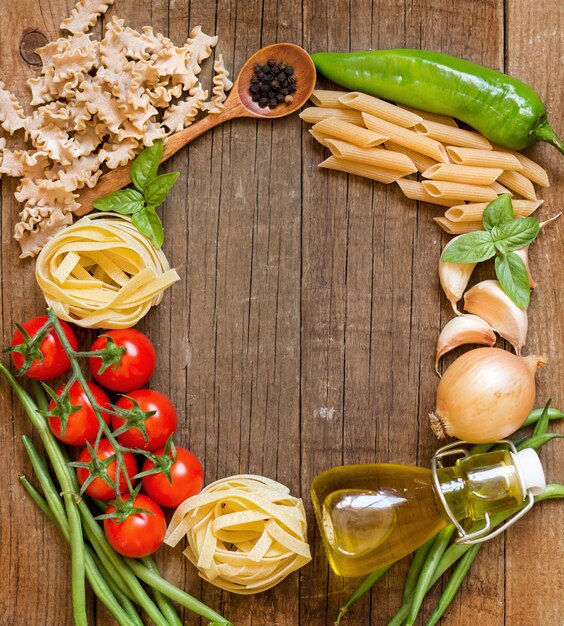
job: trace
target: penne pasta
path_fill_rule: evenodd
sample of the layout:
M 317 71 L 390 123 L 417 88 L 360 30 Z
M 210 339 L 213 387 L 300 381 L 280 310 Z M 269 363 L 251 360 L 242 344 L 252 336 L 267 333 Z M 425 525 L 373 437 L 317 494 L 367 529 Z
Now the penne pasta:
M 402 172 L 406 175 L 417 172 L 417 169 L 411 159 L 405 155 L 379 148 L 361 148 L 347 142 L 338 140 L 331 138 L 327 138 L 325 144 L 330 150 L 333 155 L 339 158 L 369 165 Z
M 520 173 L 516 171 L 506 171 L 498 178 L 499 182 L 518 194 L 529 200 L 536 200 L 537 198 L 532 182 Z
M 436 180 L 457 182 L 478 185 L 490 185 L 503 173 L 503 169 L 499 169 L 480 167 L 474 167 L 462 165 L 446 164 L 436 164 L 421 174 L 426 178 Z
M 450 208 L 445 212 L 445 217 L 454 222 L 468 222 L 477 221 L 482 219 L 483 212 L 489 203 L 486 202 L 482 203 L 474 203 L 457 205 Z M 543 202 L 542 200 L 533 201 L 527 200 L 513 200 L 514 217 L 525 217 L 530 215 L 539 208 Z
M 435 198 L 450 199 L 457 199 L 461 201 L 491 201 L 497 197 L 496 192 L 488 186 L 484 186 L 461 183 L 444 181 L 435 181 L 427 180 L 422 182 L 423 187 L 428 194 Z
M 507 152 L 503 152 L 495 150 L 485 150 L 452 146 L 446 146 L 447 153 L 453 163 L 461 165 L 496 168 L 500 168 L 503 170 L 522 170 L 523 166 L 517 157 Z
M 489 186 L 499 195 L 506 193 L 513 197 L 514 196 L 513 192 L 508 189 L 502 185 L 497 181 L 496 181 Z
M 404 173 L 368 165 L 361 163 L 346 160 L 332 156 L 320 163 L 319 167 L 340 171 L 378 181 L 386 184 L 394 182 L 403 176 Z
M 339 100 L 342 104 L 357 110 L 368 113 L 377 117 L 405 128 L 413 127 L 423 120 L 420 116 L 378 98 L 359 92 L 351 92 L 342 95 Z
M 390 141 L 384 143 L 386 149 L 404 154 L 409 157 L 416 167 L 418 172 L 422 172 L 428 169 L 437 163 L 435 160 L 413 150 Z
M 367 113 L 362 113 L 365 124 L 372 131 L 387 135 L 393 142 L 419 152 L 440 162 L 448 163 L 448 157 L 445 149 L 443 145 L 436 141 L 418 133 L 381 119 Z
M 347 141 L 361 147 L 367 148 L 376 146 L 386 141 L 389 137 L 334 117 L 323 120 L 314 125 L 313 130 Z
M 339 100 L 339 98 L 347 93 L 346 91 L 328 90 L 314 90 L 309 98 L 317 107 L 328 108 L 347 108 Z
M 405 196 L 410 199 L 449 207 L 458 202 L 457 200 L 447 200 L 433 197 L 424 190 L 422 183 L 412 179 L 401 178 L 396 181 Z
M 467 222 L 453 222 L 445 217 L 435 217 L 432 219 L 444 229 L 448 234 L 455 235 L 464 234 L 475 231 L 483 230 L 483 225 L 481 221 Z
M 448 145 L 472 148 L 492 150 L 492 146 L 488 140 L 478 133 L 461 129 L 431 121 L 423 121 L 415 126 L 415 131 L 425 136 Z
M 330 136 L 318 131 L 309 128 L 309 132 L 322 146 L 327 147 L 326 140 L 331 137 Z
M 495 146 L 496 149 L 512 155 L 519 161 L 522 166 L 520 173 L 527 178 L 543 187 L 549 187 L 550 185 L 547 173 L 540 165 L 528 157 L 516 151 L 511 150 Z
M 424 120 L 432 121 L 455 127 L 458 127 L 458 124 L 454 118 L 438 114 L 426 112 L 415 108 L 404 105 L 396 105 L 405 110 L 413 113 L 419 116 Z
M 343 108 L 339 109 L 335 108 L 329 108 L 309 107 L 300 112 L 299 117 L 307 123 L 315 124 L 325 119 L 335 117 L 353 124 L 364 126 L 364 124 L 361 113 L 351 109 Z

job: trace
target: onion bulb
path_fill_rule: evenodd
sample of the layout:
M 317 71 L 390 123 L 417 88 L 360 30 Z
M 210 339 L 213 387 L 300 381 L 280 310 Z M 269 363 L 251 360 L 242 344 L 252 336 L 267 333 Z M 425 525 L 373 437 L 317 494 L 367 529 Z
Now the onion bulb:
M 522 357 L 498 348 L 476 348 L 466 353 L 454 361 L 447 369 L 438 387 L 436 411 L 430 415 L 431 426 L 438 439 L 448 435 L 474 443 L 486 443 L 506 438 L 521 426 L 534 406 L 535 398 L 535 372 L 547 362 L 544 356 L 533 355 Z

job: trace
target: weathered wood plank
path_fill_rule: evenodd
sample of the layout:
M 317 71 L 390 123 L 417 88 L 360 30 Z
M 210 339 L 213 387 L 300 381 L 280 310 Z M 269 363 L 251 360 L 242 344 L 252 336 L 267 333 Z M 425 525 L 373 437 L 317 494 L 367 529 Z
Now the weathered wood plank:
M 233 596 L 202 582 L 178 550 L 162 549 L 156 558 L 168 578 L 227 615 L 235 624 L 328 625 L 358 581 L 341 579 L 330 573 L 309 503 L 309 486 L 316 473 L 338 464 L 376 461 L 426 464 L 437 444 L 428 427 L 427 414 L 433 407 L 437 379 L 433 370 L 434 345 L 441 325 L 453 315 L 439 289 L 435 266 L 446 239 L 430 220 L 437 210 L 406 200 L 396 188 L 317 169 L 324 154 L 297 116 L 274 122 L 241 120 L 211 131 L 172 159 L 164 168 L 182 173 L 162 212 L 166 232 L 165 253 L 183 277 L 139 326 L 153 338 L 161 363 L 151 385 L 170 395 L 182 419 L 177 441 L 192 450 L 204 461 L 207 483 L 232 473 L 253 472 L 277 478 L 305 498 L 314 562 L 270 592 L 251 597 Z M 117 0 L 104 19 L 117 14 L 135 29 L 147 23 L 181 43 L 195 24 L 220 35 L 219 47 L 229 69 L 238 69 L 253 50 L 275 41 L 294 41 L 312 51 L 399 47 L 433 48 L 505 69 L 533 84 L 548 104 L 555 125 L 562 135 L 560 5 L 554 0 L 534 8 L 525 2 L 401 0 L 344 2 L 274 0 L 175 2 Z M 541 506 L 504 537 L 486 545 L 443 622 L 452 626 L 501 624 L 559 626 L 562 612 L 562 537 L 557 533 L 559 509 L 556 503 Z M 19 473 L 30 473 L 19 438 L 31 430 L 2 381 L 0 441 L 14 460 L 0 476 L 1 559 L 8 573 L 0 600 L 0 624 L 71 624 L 67 547 L 17 486 Z M 562 404 L 562 360 L 557 351 L 563 342 L 561 268 L 562 224 L 556 223 L 544 232 L 530 254 L 538 287 L 532 302 L 529 351 L 547 351 L 552 362 L 540 376 L 539 401 L 552 394 Z M 2 2 L 0 78 L 22 98 L 28 94 L 25 79 L 37 72 L 19 56 L 20 35 L 36 29 L 52 40 L 72 1 Z M 3 345 L 9 341 L 13 324 L 41 311 L 44 303 L 34 282 L 31 262 L 21 262 L 11 232 L 17 211 L 13 181 L 2 180 L 1 316 Z M 386 624 L 400 603 L 408 562 L 399 564 L 348 617 L 349 625 Z M 541 145 L 531 151 L 551 172 L 554 186 L 541 192 L 546 201 L 542 216 L 556 212 L 562 191 L 561 158 L 553 148 Z M 549 478 L 559 479 L 563 462 L 556 443 L 544 453 Z M 89 613 L 92 624 L 112 623 L 106 611 L 89 596 Z M 437 587 L 422 611 L 427 618 L 441 590 Z M 185 612 L 184 622 L 196 625 L 200 620 Z M 474 280 L 491 276 L 488 268 L 479 270 Z M 209 84 L 211 63 L 201 73 Z M 19 297 L 23 280 L 27 298 Z

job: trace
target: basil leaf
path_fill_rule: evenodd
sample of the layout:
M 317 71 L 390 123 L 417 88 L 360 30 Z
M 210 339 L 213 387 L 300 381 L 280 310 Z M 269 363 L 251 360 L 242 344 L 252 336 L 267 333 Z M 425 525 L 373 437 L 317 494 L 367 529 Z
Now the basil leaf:
M 132 222 L 140 232 L 148 237 L 156 248 L 160 248 L 162 246 L 164 239 L 163 227 L 159 217 L 153 208 L 147 206 L 145 209 L 140 211 L 132 216 Z
M 157 170 L 163 155 L 163 141 L 160 139 L 153 142 L 151 146 L 144 149 L 136 158 L 132 163 L 130 169 L 130 178 L 137 189 L 142 192 L 144 191 L 150 181 L 156 177 Z
M 156 207 L 163 203 L 170 189 L 174 185 L 179 175 L 178 171 L 161 175 L 154 178 L 148 183 L 144 191 L 144 196 L 146 204 L 151 207 Z
M 125 215 L 132 214 L 144 207 L 144 200 L 142 194 L 133 189 L 126 189 L 114 192 L 97 199 L 93 203 L 93 207 L 98 210 L 103 211 L 113 211 Z
M 441 256 L 441 261 L 445 262 L 460 263 L 475 263 L 484 261 L 494 256 L 496 250 L 490 233 L 486 231 L 475 231 L 461 236 L 454 240 L 446 247 Z
M 538 235 L 540 228 L 540 223 L 536 218 L 530 217 L 513 219 L 511 222 L 502 224 L 496 227 L 496 233 L 491 232 L 497 248 L 505 248 L 501 251 L 510 251 L 517 250 L 529 245 Z M 499 247 L 496 242 L 501 242 Z
M 486 230 L 491 231 L 493 227 L 512 221 L 514 216 L 513 207 L 510 194 L 504 193 L 488 204 L 484 210 L 482 218 L 483 225 Z
M 528 307 L 530 299 L 530 287 L 527 269 L 523 261 L 517 254 L 511 252 L 508 254 L 501 254 L 496 257 L 495 262 L 495 269 L 497 277 L 504 291 L 516 305 L 524 309 Z

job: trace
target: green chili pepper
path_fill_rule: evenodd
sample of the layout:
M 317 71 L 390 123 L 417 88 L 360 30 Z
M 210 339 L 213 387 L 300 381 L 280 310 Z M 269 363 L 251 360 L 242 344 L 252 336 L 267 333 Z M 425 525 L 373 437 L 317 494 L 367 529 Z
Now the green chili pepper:
M 389 50 L 344 53 L 318 53 L 311 55 L 317 70 L 332 81 L 346 87 L 426 111 L 455 117 L 476 129 L 486 137 L 503 147 L 520 150 L 538 140 L 547 141 L 564 153 L 564 143 L 554 132 L 548 123 L 544 104 L 536 92 L 521 81 L 499 72 L 458 58 L 432 51 L 408 49 L 393 49 Z

